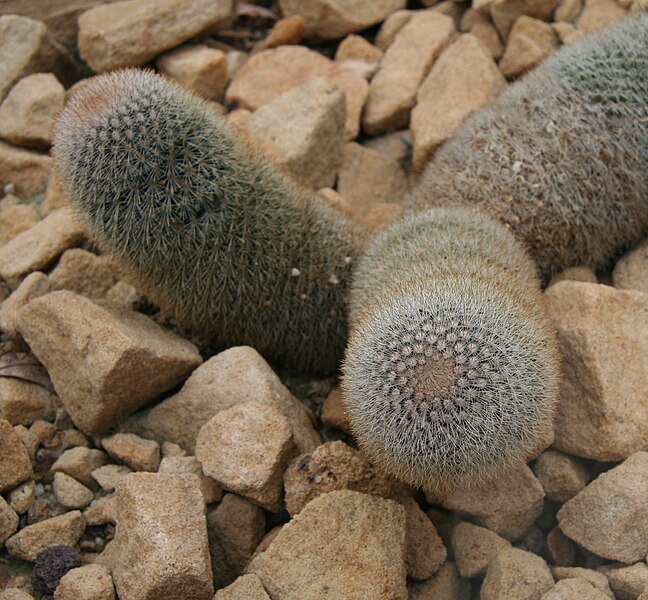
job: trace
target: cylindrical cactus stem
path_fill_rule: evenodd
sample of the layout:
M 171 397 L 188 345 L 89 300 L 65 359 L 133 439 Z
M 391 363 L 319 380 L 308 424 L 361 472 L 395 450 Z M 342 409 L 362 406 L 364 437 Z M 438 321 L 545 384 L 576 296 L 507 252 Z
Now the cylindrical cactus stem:
M 566 267 L 581 265 L 600 268 L 648 232 L 648 57 L 648 13 L 628 17 L 604 30 L 588 36 L 564 48 L 502 94 L 492 106 L 483 109 L 467 120 L 455 137 L 437 152 L 407 204 L 418 210 L 435 206 L 464 205 L 479 209 L 507 224 L 530 252 L 545 280 Z
M 56 125 L 54 155 L 58 174 L 70 200 L 97 244 L 126 265 L 150 298 L 202 337 L 210 338 L 218 345 L 252 345 L 269 360 L 298 370 L 328 372 L 336 370 L 346 342 L 346 298 L 350 272 L 359 251 L 362 235 L 314 193 L 303 189 L 241 143 L 210 106 L 171 81 L 147 71 L 129 69 L 95 77 L 82 84 L 64 108 Z
M 356 268 L 350 302 L 351 335 L 343 368 L 344 400 L 354 434 L 363 450 L 376 464 L 406 483 L 438 491 L 472 487 L 526 461 L 551 432 L 559 369 L 553 333 L 542 308 L 542 300 L 533 262 L 506 227 L 487 217 L 460 209 L 432 209 L 397 222 L 377 236 Z

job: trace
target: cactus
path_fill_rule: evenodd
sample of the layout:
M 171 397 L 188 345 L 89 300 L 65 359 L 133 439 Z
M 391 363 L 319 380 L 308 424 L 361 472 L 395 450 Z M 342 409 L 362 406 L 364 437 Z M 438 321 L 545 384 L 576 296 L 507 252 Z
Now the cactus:
M 491 105 L 467 120 L 455 137 L 441 148 L 426 169 L 419 187 L 408 200 L 409 208 L 460 205 L 476 207 L 508 225 L 529 250 L 545 280 L 566 267 L 582 265 L 600 269 L 624 249 L 638 241 L 648 230 L 648 69 L 648 13 L 627 18 L 560 51 L 506 91 Z
M 406 483 L 440 491 L 471 487 L 527 460 L 549 434 L 557 390 L 558 362 L 552 331 L 545 316 L 534 264 L 506 227 L 487 217 L 460 209 L 432 209 L 397 222 L 377 236 L 356 268 L 350 301 L 351 334 L 343 369 L 344 400 L 354 434 L 363 450 L 378 465 Z
M 95 77 L 80 85 L 56 122 L 54 151 L 57 172 L 71 203 L 102 250 L 110 252 L 130 270 L 145 293 L 184 325 L 220 346 L 252 345 L 268 359 L 288 367 L 308 371 L 335 371 L 346 341 L 346 295 L 350 270 L 359 250 L 361 234 L 312 192 L 306 191 L 239 142 L 210 106 L 169 80 L 146 71 L 129 69 Z

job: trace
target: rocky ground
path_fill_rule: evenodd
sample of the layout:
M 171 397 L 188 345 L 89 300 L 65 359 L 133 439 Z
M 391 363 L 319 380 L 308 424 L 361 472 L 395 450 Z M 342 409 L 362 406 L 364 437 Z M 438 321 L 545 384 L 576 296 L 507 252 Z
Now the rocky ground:
M 70 87 L 85 76 L 127 65 L 145 65 L 167 74 L 213 102 L 214 109 L 303 184 L 319 191 L 337 208 L 377 231 L 400 213 L 399 203 L 432 153 L 471 112 L 492 101 L 513 80 L 574 39 L 646 4 L 641 0 L 493 0 L 456 1 L 416 0 L 233 2 L 225 0 L 135 0 L 100 4 L 95 0 L 6 0 L 0 7 L 0 373 L 0 590 L 0 599 L 133 600 L 161 598 L 239 600 L 398 600 L 647 600 L 648 591 L 648 239 L 603 273 L 575 267 L 555 277 L 543 295 L 557 330 L 565 368 L 552 443 L 529 464 L 480 490 L 439 497 L 403 486 L 378 471 L 354 448 L 336 380 L 274 371 L 252 347 L 230 348 L 210 357 L 144 298 L 107 256 L 100 256 L 72 215 L 51 172 L 52 125 Z

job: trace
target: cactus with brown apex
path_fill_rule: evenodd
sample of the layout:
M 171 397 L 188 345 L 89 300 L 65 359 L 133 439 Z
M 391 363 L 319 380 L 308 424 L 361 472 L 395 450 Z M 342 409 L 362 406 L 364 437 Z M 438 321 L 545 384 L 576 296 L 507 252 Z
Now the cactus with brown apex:
M 171 81 L 149 72 L 131 69 L 99 76 L 84 82 L 72 96 L 58 120 L 55 132 L 54 156 L 58 174 L 70 200 L 96 242 L 131 270 L 143 291 L 181 323 L 221 346 L 248 344 L 280 365 L 307 371 L 336 371 L 346 340 L 346 297 L 350 270 L 358 253 L 361 235 L 313 193 L 303 189 L 240 143 L 211 107 Z
M 565 268 L 579 264 L 599 268 L 648 233 L 648 13 L 625 19 L 564 48 L 502 94 L 496 102 L 468 119 L 453 139 L 443 146 L 429 165 L 408 203 L 417 210 L 434 206 L 464 205 L 479 209 L 507 224 L 529 250 L 545 279 Z
M 343 368 L 344 399 L 351 425 L 360 446 L 374 462 L 406 483 L 441 492 L 474 486 L 526 461 L 550 434 L 559 370 L 553 333 L 544 312 L 534 265 L 506 227 L 484 216 L 460 209 L 433 209 L 395 223 L 376 238 L 357 266 L 350 302 L 351 335 Z

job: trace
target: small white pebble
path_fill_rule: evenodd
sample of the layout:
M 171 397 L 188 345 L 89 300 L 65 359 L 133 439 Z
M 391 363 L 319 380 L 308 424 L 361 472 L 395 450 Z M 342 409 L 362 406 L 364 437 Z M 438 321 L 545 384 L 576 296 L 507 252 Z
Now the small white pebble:
M 291 276 L 296 277 L 298 277 L 300 274 L 301 273 L 299 269 L 295 268 L 292 268 L 291 272 Z

